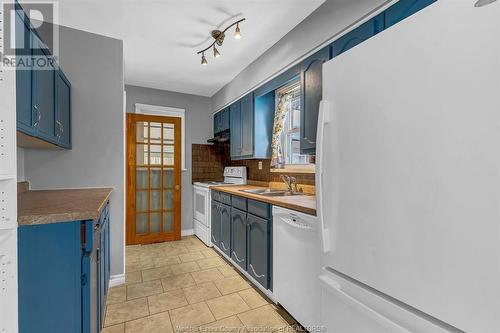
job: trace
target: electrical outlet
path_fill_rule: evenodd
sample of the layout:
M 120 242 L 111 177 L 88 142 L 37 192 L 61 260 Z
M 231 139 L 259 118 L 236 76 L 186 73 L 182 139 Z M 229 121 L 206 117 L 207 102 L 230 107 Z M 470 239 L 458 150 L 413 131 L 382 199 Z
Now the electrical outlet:
M 261 170 L 262 170 L 263 167 L 262 162 L 263 161 L 259 161 L 258 164 L 258 169 Z

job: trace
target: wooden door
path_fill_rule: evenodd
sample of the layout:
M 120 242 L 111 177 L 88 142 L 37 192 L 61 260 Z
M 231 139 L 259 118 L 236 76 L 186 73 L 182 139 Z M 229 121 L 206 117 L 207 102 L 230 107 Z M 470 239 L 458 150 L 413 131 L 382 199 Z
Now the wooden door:
M 127 114 L 127 219 L 126 228 L 127 244 L 142 244 L 181 239 L 181 123 L 180 118 L 132 114 Z

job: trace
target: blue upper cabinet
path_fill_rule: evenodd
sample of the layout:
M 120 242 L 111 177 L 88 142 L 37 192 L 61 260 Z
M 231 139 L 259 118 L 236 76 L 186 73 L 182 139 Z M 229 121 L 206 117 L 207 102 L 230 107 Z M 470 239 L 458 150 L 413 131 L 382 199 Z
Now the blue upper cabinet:
M 242 128 L 241 113 L 241 106 L 240 101 L 233 103 L 230 107 L 230 130 L 231 128 L 230 137 L 230 150 L 232 159 L 238 159 L 241 155 L 242 139 L 241 126 Z
M 53 58 L 49 49 L 44 45 L 43 41 L 31 24 L 27 16 L 17 3 L 16 12 L 15 32 L 16 38 L 16 52 L 19 57 L 25 56 L 38 58 L 36 64 L 44 64 L 43 67 L 17 68 L 16 73 L 17 132 L 24 134 L 19 136 L 18 145 L 24 147 L 42 147 L 59 146 L 67 149 L 71 149 L 71 84 Z M 40 144 L 40 140 L 48 143 L 51 145 Z
M 253 93 L 245 96 L 240 100 L 241 110 L 241 146 L 240 157 L 249 157 L 253 156 L 254 150 L 254 114 Z
M 58 143 L 61 147 L 71 149 L 71 85 L 69 81 L 61 70 L 55 72 L 55 92 L 56 114 L 56 135 Z
M 28 69 L 16 71 L 16 90 L 17 94 L 16 98 L 17 110 L 17 128 L 25 132 L 29 132 L 33 131 L 33 119 L 31 95 L 31 91 L 32 71 Z M 29 22 L 23 10 L 16 10 L 15 24 L 16 34 L 16 51 L 18 56 L 31 56 L 31 47 Z
M 300 146 L 301 154 L 315 154 L 316 140 L 317 125 L 319 109 L 319 105 L 322 98 L 322 64 L 330 59 L 330 48 L 326 47 L 306 59 L 302 64 L 301 76 L 302 90 L 301 127 L 300 125 Z
M 34 33 L 32 33 L 32 41 L 33 55 L 44 59 L 46 64 L 48 64 L 48 68 L 33 69 L 32 74 L 32 106 L 35 119 L 35 124 L 37 136 L 50 142 L 54 143 L 58 140 L 55 128 L 56 121 L 55 108 L 55 68 L 49 64 L 51 60 L 51 55 L 39 37 Z
M 263 96 L 254 96 L 253 92 L 245 96 L 230 106 L 231 159 L 236 160 L 262 158 L 270 158 L 271 154 L 270 145 L 271 145 L 272 129 L 274 117 L 274 91 L 272 91 Z
M 392 26 L 417 12 L 435 2 L 437 0 L 400 0 L 385 11 L 385 28 Z
M 351 31 L 336 40 L 332 44 L 332 56 L 335 57 L 341 54 L 359 44 L 375 35 L 380 32 L 384 29 L 384 13 L 378 15 Z

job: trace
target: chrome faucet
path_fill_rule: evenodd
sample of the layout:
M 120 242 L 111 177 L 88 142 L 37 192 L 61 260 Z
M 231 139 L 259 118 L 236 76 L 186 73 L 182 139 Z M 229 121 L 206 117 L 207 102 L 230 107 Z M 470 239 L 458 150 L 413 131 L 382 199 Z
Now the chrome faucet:
M 288 175 L 282 175 L 284 174 L 280 175 L 280 179 L 285 183 L 288 189 L 291 193 L 295 193 L 298 192 L 297 183 L 296 178 Z

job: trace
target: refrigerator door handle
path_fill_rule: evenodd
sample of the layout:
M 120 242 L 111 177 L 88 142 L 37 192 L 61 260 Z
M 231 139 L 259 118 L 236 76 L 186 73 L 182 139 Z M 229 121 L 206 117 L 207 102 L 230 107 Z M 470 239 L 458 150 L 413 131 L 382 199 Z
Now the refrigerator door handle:
M 317 215 L 320 222 L 321 236 L 323 252 L 328 252 L 332 249 L 330 237 L 330 231 L 324 217 L 324 200 L 325 194 L 323 190 L 323 171 L 325 166 L 324 163 L 324 134 L 326 125 L 330 123 L 331 119 L 330 113 L 332 109 L 330 103 L 325 100 L 321 100 L 319 108 L 316 151 L 316 168 L 315 178 L 317 201 Z M 335 189 L 329 193 L 337 193 L 338 189 Z M 334 168 L 329 168 L 330 171 L 337 172 Z M 331 129 L 335 131 L 334 135 L 336 135 L 336 128 Z M 336 194 L 335 202 L 338 200 Z M 337 127 L 334 122 L 333 127 Z
M 333 294 L 344 302 L 358 309 L 373 320 L 379 324 L 383 327 L 387 329 L 387 332 L 408 333 L 412 333 L 409 330 L 397 324 L 368 306 L 350 295 L 344 291 L 338 283 L 332 279 L 322 274 L 319 278 L 323 285 Z

